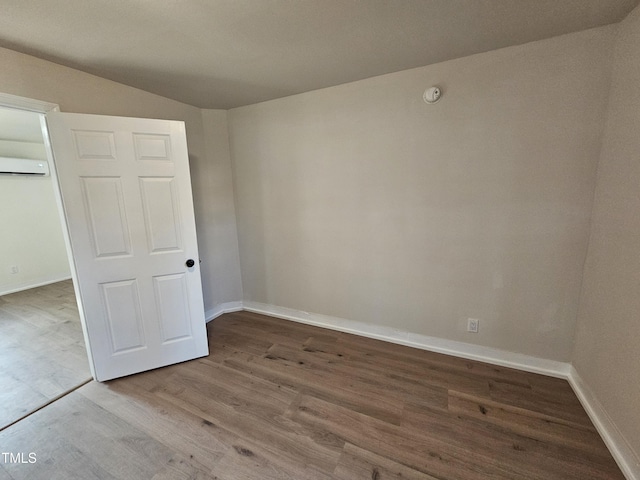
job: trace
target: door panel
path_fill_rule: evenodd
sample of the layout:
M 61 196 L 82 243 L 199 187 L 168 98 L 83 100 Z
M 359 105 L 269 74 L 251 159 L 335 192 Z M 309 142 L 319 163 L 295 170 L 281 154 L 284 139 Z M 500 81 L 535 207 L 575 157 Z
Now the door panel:
M 119 354 L 136 349 L 146 348 L 138 289 L 136 280 L 127 280 L 100 284 L 110 336 L 112 354 Z
M 155 135 L 134 133 L 134 142 L 136 154 L 136 158 L 139 160 L 166 161 L 172 161 L 171 150 L 171 141 L 169 136 L 153 134 Z
M 140 179 L 140 187 L 142 195 L 147 233 L 150 244 L 149 249 L 152 254 L 174 251 L 182 251 L 182 240 L 179 225 L 181 224 L 176 191 L 173 178 L 167 177 L 146 177 Z
M 114 136 L 114 132 L 104 131 L 88 131 L 76 129 L 72 131 L 74 136 L 77 158 L 83 160 L 116 160 L 116 152 Z
M 91 239 L 96 258 L 102 257 L 131 254 L 131 244 L 123 197 L 121 179 L 117 177 L 81 177 L 83 197 L 88 222 L 91 228 Z
M 79 289 L 96 377 L 101 381 L 203 356 L 208 352 L 185 131 L 183 122 L 63 113 L 49 113 L 47 120 L 71 243 Z M 187 259 L 195 259 L 195 265 L 189 269 L 185 264 Z
M 186 279 L 186 275 L 182 274 L 159 276 L 154 277 L 154 285 L 156 300 L 160 314 L 162 337 L 163 344 L 191 337 L 190 323 L 186 321 L 189 317 L 189 306 Z

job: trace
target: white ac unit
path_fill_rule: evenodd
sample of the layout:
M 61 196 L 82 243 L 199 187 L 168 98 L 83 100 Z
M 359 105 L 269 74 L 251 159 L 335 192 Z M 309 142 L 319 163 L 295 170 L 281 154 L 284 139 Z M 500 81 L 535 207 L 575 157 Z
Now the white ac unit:
M 11 175 L 22 175 L 49 176 L 49 171 L 48 162 L 44 160 L 38 160 L 4 157 L 0 157 L 0 174 Z

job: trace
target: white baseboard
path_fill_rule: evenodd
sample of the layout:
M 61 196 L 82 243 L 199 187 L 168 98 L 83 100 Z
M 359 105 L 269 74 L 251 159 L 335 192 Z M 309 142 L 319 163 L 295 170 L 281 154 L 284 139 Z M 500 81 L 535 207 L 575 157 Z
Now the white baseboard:
M 219 305 L 209 312 L 218 316 L 229 311 L 244 310 L 311 325 L 426 350 L 484 362 L 505 367 L 567 379 L 623 473 L 628 480 L 640 480 L 640 460 L 618 429 L 588 386 L 583 381 L 573 366 L 569 363 L 554 361 L 493 348 L 412 333 L 385 326 L 371 324 L 250 301 L 243 301 Z
M 568 378 L 570 364 L 472 344 L 433 337 L 412 333 L 388 327 L 307 312 L 250 301 L 243 301 L 244 310 L 263 314 L 307 324 L 385 341 L 421 349 L 488 363 L 505 367 L 562 378 Z
M 570 384 L 590 418 L 627 480 L 640 480 L 640 460 L 608 414 L 593 392 L 582 379 L 575 368 L 571 366 L 569 374 L 567 378 Z
M 17 284 L 9 286 L 4 287 L 0 287 L 0 295 L 6 295 L 47 285 L 54 283 L 71 279 L 70 275 L 63 276 L 47 277 L 33 280 L 26 283 Z
M 216 305 L 215 307 L 209 310 L 205 311 L 205 319 L 207 323 L 211 321 L 225 313 L 237 312 L 243 310 L 243 301 L 235 301 L 233 302 L 228 302 Z

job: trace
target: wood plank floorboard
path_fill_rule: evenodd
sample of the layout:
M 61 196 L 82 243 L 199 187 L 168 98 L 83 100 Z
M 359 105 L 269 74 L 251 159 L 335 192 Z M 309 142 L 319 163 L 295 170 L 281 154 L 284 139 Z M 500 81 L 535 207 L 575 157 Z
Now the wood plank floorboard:
M 566 381 L 414 349 L 245 312 L 223 315 L 208 325 L 210 352 L 208 357 L 104 383 L 91 382 L 0 433 L 2 451 L 36 453 L 36 464 L 0 463 L 0 480 L 37 479 L 41 478 L 275 480 L 442 480 L 517 479 L 532 480 L 625 479 Z
M 67 280 L 7 295 L 0 297 L 0 429 L 62 394 L 90 380 L 91 376 L 72 281 Z

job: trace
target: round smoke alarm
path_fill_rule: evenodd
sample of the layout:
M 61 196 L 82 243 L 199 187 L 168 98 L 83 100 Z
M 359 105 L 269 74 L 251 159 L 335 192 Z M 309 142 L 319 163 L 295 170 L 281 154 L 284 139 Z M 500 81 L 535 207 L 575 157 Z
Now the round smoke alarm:
M 434 86 L 424 91 L 423 97 L 424 101 L 429 104 L 433 104 L 440 100 L 442 95 L 442 91 L 439 86 Z

